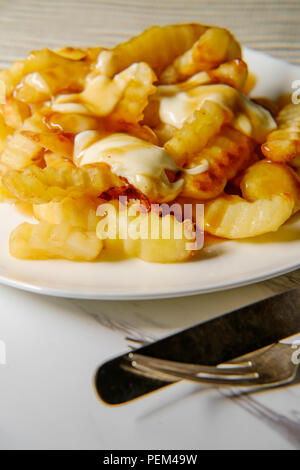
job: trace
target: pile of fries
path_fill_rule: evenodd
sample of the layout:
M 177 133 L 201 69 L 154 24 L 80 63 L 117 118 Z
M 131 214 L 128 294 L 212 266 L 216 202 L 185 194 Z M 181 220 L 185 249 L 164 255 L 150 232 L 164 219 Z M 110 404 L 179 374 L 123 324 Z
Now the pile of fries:
M 148 209 L 152 203 L 203 203 L 205 207 L 205 231 L 215 236 L 230 239 L 248 238 L 275 231 L 300 209 L 300 106 L 263 99 L 252 101 L 248 96 L 251 81 L 246 64 L 242 59 L 240 45 L 227 29 L 196 24 L 153 26 L 136 37 L 111 49 L 100 47 L 82 49 L 69 47 L 55 51 L 47 49 L 32 52 L 26 59 L 17 61 L 7 70 L 0 71 L 0 199 L 6 202 L 28 204 L 36 220 L 17 227 L 10 235 L 10 254 L 18 259 L 42 259 L 61 258 L 80 261 L 100 260 L 102 252 L 117 253 L 154 262 L 175 262 L 188 260 L 194 252 L 185 249 L 186 239 L 166 238 L 162 232 L 157 239 L 105 239 L 99 224 L 103 215 L 96 210 L 101 202 L 109 200 L 116 208 L 119 195 L 129 195 L 129 205 L 138 203 L 147 208 L 144 217 L 154 217 L 161 224 L 161 214 L 151 214 Z M 143 191 L 106 162 L 97 162 L 79 165 L 75 157 L 78 136 L 91 136 L 98 141 L 114 134 L 126 134 L 160 150 L 171 159 L 174 165 L 159 175 L 166 187 L 180 181 L 174 195 L 160 196 L 159 192 Z M 168 214 L 172 226 L 185 223 Z

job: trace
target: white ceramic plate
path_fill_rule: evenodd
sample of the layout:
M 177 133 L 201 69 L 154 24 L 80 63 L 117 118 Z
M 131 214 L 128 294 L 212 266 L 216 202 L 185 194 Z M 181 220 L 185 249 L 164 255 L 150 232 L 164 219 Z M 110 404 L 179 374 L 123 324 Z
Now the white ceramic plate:
M 226 242 L 213 245 L 200 252 L 196 259 L 188 263 L 165 265 L 146 263 L 136 259 L 112 262 L 76 263 L 62 260 L 44 261 L 21 261 L 11 258 L 8 253 L 8 239 L 10 230 L 25 219 L 15 209 L 7 205 L 0 204 L 1 229 L 0 236 L 0 282 L 18 288 L 42 294 L 78 298 L 105 299 L 144 299 L 182 296 L 222 290 L 249 284 L 289 272 L 300 266 L 300 217 L 296 216 L 275 235 L 259 237 L 250 242 Z M 276 97 L 285 92 L 291 92 L 292 81 L 300 78 L 300 67 L 295 66 L 253 50 L 245 49 L 245 59 L 259 80 L 253 94 L 255 96 L 263 96 Z

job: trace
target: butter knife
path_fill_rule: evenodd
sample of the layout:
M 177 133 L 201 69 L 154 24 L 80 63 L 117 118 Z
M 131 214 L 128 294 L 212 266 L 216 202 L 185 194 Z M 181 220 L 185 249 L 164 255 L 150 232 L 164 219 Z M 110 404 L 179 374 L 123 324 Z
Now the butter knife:
M 220 317 L 197 325 L 135 350 L 136 353 L 167 360 L 206 365 L 216 365 L 246 354 L 293 335 L 300 332 L 300 288 L 287 292 L 267 299 L 228 313 Z M 135 374 L 123 366 L 127 353 L 104 363 L 98 370 L 95 377 L 96 390 L 101 400 L 110 405 L 117 405 L 122 404 L 166 386 L 169 382 L 150 378 Z

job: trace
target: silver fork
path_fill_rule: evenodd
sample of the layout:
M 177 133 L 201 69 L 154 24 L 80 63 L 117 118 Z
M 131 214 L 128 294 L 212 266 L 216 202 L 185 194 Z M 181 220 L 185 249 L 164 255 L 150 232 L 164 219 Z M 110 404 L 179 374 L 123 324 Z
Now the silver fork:
M 183 380 L 206 384 L 244 388 L 251 390 L 271 387 L 275 387 L 289 383 L 295 380 L 299 365 L 292 358 L 294 353 L 290 344 L 276 343 L 264 348 L 253 352 L 241 357 L 217 366 L 206 366 L 170 361 L 142 355 L 132 352 L 127 355 L 122 365 L 126 369 L 137 374 L 156 379 L 172 382 Z

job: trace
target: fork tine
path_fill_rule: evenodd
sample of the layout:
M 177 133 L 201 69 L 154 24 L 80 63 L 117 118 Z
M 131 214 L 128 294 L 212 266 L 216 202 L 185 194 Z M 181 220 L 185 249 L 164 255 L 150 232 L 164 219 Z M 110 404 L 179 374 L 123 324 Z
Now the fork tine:
M 250 367 L 251 361 L 246 361 L 241 368 L 234 368 L 230 367 L 226 369 L 224 364 L 222 368 L 179 363 L 141 355 L 134 353 L 129 353 L 127 359 L 130 364 L 130 370 L 136 373 L 144 375 L 151 378 L 169 381 L 187 380 L 200 383 L 213 383 L 221 385 L 248 385 L 259 378 L 259 374 Z M 246 362 L 248 367 L 245 367 Z
M 207 366 L 185 363 L 180 363 L 142 355 L 135 352 L 130 353 L 122 357 L 121 368 L 132 373 L 158 381 L 169 383 L 185 380 L 208 386 L 237 388 L 240 394 L 248 393 L 269 388 L 279 387 L 292 382 L 297 378 L 297 372 L 299 365 L 292 362 L 291 357 L 291 345 L 278 342 L 248 353 L 243 356 L 216 366 Z M 154 389 L 162 387 L 154 383 L 154 384 Z
M 231 363 L 231 362 L 226 363 L 222 363 L 216 366 L 216 368 L 224 370 L 225 369 L 232 369 L 230 370 L 236 369 L 240 369 L 249 368 L 253 367 L 253 362 L 249 360 L 248 361 L 238 362 Z
M 131 364 L 132 368 L 130 369 L 133 371 L 151 378 L 170 381 L 177 381 L 183 379 L 199 383 L 206 383 L 220 385 L 229 385 L 227 386 L 237 385 L 242 386 L 253 385 L 260 375 L 256 372 L 241 375 L 231 374 L 232 375 L 226 374 L 223 375 L 210 373 L 200 373 L 196 375 L 167 369 L 157 369 L 157 368 L 148 366 L 137 361 L 132 361 Z
M 171 382 L 169 383 L 175 382 L 182 379 L 177 377 L 170 374 L 169 374 L 155 370 L 155 372 L 151 369 L 135 368 L 133 367 L 131 362 L 127 361 L 124 360 L 122 364 L 121 365 L 122 369 L 123 369 L 132 373 L 157 380 L 160 380 L 166 382 Z
M 152 369 L 153 368 L 162 371 L 168 370 L 176 373 L 181 372 L 185 374 L 195 375 L 199 375 L 200 373 L 218 375 L 222 376 L 227 375 L 233 376 L 233 372 L 240 376 L 249 374 L 253 362 L 249 361 L 233 364 L 222 364 L 219 366 L 207 366 L 176 362 L 142 355 L 132 352 L 134 353 L 129 353 L 128 358 L 131 361 Z

